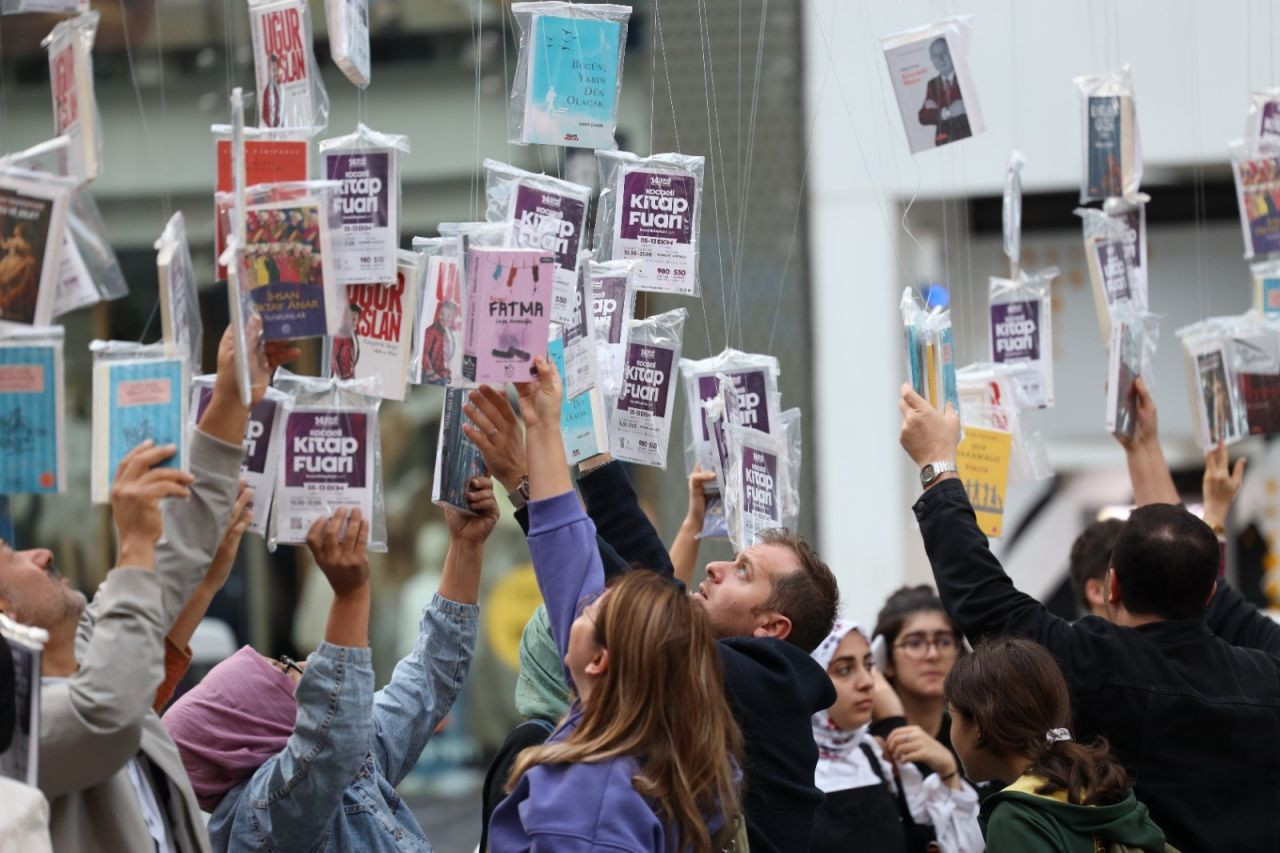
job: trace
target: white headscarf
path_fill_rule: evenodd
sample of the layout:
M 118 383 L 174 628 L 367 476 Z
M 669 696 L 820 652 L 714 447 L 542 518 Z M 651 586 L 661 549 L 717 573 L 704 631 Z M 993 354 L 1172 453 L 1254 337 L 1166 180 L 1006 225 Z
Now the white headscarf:
M 892 767 L 885 760 L 880 746 L 869 733 L 869 723 L 854 730 L 838 729 L 825 709 L 812 716 L 812 731 L 820 754 L 815 774 L 815 785 L 826 793 L 884 783 L 871 765 L 862 746 L 867 745 L 880 763 L 880 769 L 885 779 L 893 780 Z M 870 643 L 870 638 L 865 629 L 853 621 L 837 620 L 831 632 L 812 653 L 812 657 L 826 671 L 840 643 L 853 631 L 857 631 Z

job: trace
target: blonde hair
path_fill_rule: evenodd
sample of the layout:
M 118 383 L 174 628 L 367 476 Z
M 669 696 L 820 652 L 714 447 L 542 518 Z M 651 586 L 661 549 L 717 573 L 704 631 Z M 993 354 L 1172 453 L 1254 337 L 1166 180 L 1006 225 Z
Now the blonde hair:
M 538 765 L 590 763 L 626 756 L 636 759 L 640 769 L 632 781 L 638 793 L 652 803 L 660 819 L 677 830 L 680 848 L 705 853 L 712 850 L 707 818 L 720 812 L 729 825 L 740 815 L 733 760 L 742 755 L 742 736 L 726 699 L 720 654 L 706 614 L 682 589 L 654 573 L 637 569 L 622 576 L 601 600 L 595 620 L 597 641 L 609 651 L 609 663 L 583 707 L 579 725 L 562 741 L 529 748 L 519 754 L 507 783 L 509 791 L 526 771 Z

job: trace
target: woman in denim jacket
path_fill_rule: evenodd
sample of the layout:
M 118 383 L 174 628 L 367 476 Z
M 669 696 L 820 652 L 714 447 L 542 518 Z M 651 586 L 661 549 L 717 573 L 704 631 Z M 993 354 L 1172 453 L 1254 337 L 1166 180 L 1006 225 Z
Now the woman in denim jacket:
M 312 526 L 306 543 L 335 592 L 324 640 L 303 666 L 267 659 L 247 646 L 219 665 L 168 711 L 163 720 L 178 746 L 201 806 L 212 813 L 208 828 L 214 850 L 337 851 L 431 851 L 427 836 L 394 789 L 413 767 L 438 723 L 445 717 L 466 679 L 476 640 L 478 610 L 476 603 L 484 543 L 498 517 L 490 480 L 476 478 L 468 495 L 475 517 L 445 510 L 451 538 L 438 593 L 425 611 L 415 649 L 397 664 L 390 684 L 375 693 L 368 637 L 370 601 L 366 544 L 368 525 L 359 512 L 342 510 Z

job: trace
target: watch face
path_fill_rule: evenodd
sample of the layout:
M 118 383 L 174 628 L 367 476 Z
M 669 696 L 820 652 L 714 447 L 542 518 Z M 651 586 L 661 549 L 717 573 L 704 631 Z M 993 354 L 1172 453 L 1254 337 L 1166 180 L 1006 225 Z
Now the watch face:
M 921 482 L 927 485 L 936 477 L 935 467 L 931 464 L 928 464 L 921 469 Z

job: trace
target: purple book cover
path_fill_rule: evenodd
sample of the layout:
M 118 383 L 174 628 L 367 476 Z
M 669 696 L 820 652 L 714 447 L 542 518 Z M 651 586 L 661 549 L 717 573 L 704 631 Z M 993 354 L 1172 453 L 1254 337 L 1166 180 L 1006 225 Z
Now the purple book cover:
M 367 447 L 367 414 L 362 412 L 293 411 L 289 414 L 286 425 L 285 464 L 285 486 L 291 488 L 328 490 L 335 489 L 362 489 L 368 486 L 366 465 Z
M 640 169 L 623 169 L 616 206 L 614 259 L 642 260 L 637 287 L 643 290 L 697 295 L 695 230 L 697 178 L 693 175 Z
M 668 396 L 670 392 L 674 352 L 670 349 L 642 343 L 632 343 L 629 348 L 625 366 L 623 388 L 616 407 L 619 412 L 631 414 L 641 413 L 663 418 L 667 410 Z
M 593 278 L 593 308 L 596 332 L 598 336 L 613 344 L 621 343 L 625 323 L 627 319 L 624 310 L 627 280 L 625 276 L 605 276 Z
M 773 454 L 751 447 L 744 447 L 742 461 L 743 483 L 743 507 L 747 518 L 756 522 L 755 529 L 760 530 L 776 527 L 780 516 L 776 493 L 777 471 L 777 457 Z M 744 542 L 744 546 L 755 539 L 751 536 Z
M 260 474 L 265 472 L 272 430 L 279 407 L 276 400 L 266 397 L 253 406 L 250 411 L 243 445 L 245 454 L 241 467 L 242 471 Z M 212 387 L 202 386 L 199 391 L 195 421 L 197 424 L 212 400 Z
M 768 413 L 766 376 L 764 369 L 753 370 L 727 373 L 734 385 L 738 409 L 727 417 L 730 423 L 748 427 L 767 434 L 772 432 Z M 700 403 L 706 403 L 718 395 L 718 380 L 716 375 L 704 375 L 697 378 Z M 709 442 L 712 437 L 708 427 L 705 408 L 699 406 L 703 442 Z
M 536 249 L 507 249 L 473 248 L 468 251 L 466 268 L 468 317 L 462 368 L 463 376 L 470 383 L 525 381 L 532 373 L 533 357 L 546 357 L 552 298 L 554 265 L 552 255 Z
M 990 306 L 991 318 L 991 348 L 993 362 L 1003 363 L 1036 360 L 1040 357 L 1039 312 L 1040 305 L 1037 299 Z
M 392 192 L 392 152 L 383 148 L 364 151 L 335 151 L 324 154 L 326 177 L 342 184 L 333 201 L 334 213 L 340 235 L 334 239 L 334 273 L 339 284 L 389 283 L 395 279 L 398 232 L 394 207 L 397 201 Z
M 582 201 L 563 194 L 540 189 L 521 182 L 513 195 L 509 214 L 515 225 L 515 238 L 517 245 L 554 253 L 556 268 L 573 272 L 577 267 L 577 260 L 587 206 Z M 555 224 L 550 224 L 547 220 L 554 220 Z
M 1132 295 L 1129 285 L 1123 241 L 1118 240 L 1102 240 L 1095 245 L 1098 266 L 1102 275 L 1104 294 L 1109 306 L 1122 299 L 1131 299 Z

